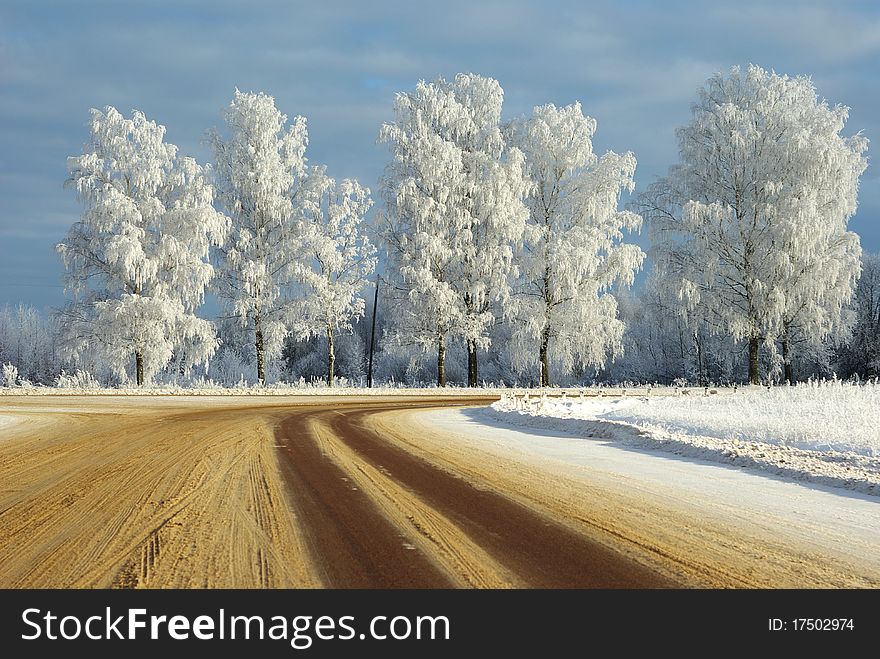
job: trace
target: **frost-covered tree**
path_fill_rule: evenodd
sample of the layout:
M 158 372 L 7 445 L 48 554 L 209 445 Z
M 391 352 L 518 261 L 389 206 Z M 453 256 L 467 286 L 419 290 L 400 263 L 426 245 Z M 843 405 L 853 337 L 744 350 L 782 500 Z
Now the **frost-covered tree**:
M 866 378 L 880 377 L 880 255 L 864 253 L 862 257 L 861 275 L 857 285 L 855 295 L 851 303 L 854 320 L 851 336 L 847 342 L 839 348 L 838 363 L 844 376 L 855 375 Z
M 860 247 L 858 235 L 844 229 L 828 232 L 817 225 L 813 232 L 797 238 L 802 241 L 783 252 L 777 289 L 784 297 L 780 323 L 777 330 L 780 345 L 784 381 L 792 383 L 797 381 L 793 362 L 795 347 L 800 346 L 799 352 L 823 352 L 825 339 L 830 338 L 835 341 L 843 340 L 850 331 L 854 315 L 847 310 L 847 304 L 853 295 L 859 274 Z M 800 260 L 792 260 L 789 256 L 794 251 Z
M 327 352 L 327 381 L 329 386 L 333 386 L 336 357 L 334 338 L 339 331 L 352 332 L 352 323 L 364 315 L 365 300 L 359 295 L 376 266 L 375 249 L 365 233 L 364 216 L 372 204 L 369 190 L 354 180 L 346 179 L 338 183 L 319 169 L 311 174 L 313 185 L 320 193 L 320 203 L 305 216 L 302 234 L 302 243 L 305 256 L 298 269 L 300 303 L 290 324 L 298 338 L 307 339 L 318 336 L 326 338 Z
M 215 152 L 217 196 L 223 210 L 233 223 L 229 239 L 219 251 L 219 273 L 217 291 L 227 310 L 253 338 L 258 382 L 265 384 L 266 360 L 279 356 L 288 330 L 286 323 L 294 301 L 291 288 L 301 256 L 299 249 L 302 213 L 315 205 L 315 197 L 309 185 L 305 154 L 308 138 L 305 118 L 297 116 L 288 127 L 287 116 L 276 109 L 274 99 L 263 93 L 244 93 L 236 90 L 233 99 L 224 112 L 226 135 L 210 130 L 209 139 Z
M 15 307 L 7 306 L 0 307 L 0 364 L 12 363 L 16 368 L 21 378 L 34 383 L 51 384 L 65 365 L 58 344 L 58 328 L 54 318 L 46 318 L 33 307 L 26 305 L 19 305 Z
M 133 357 L 136 383 L 141 385 L 170 361 L 175 352 L 181 354 L 184 369 L 198 363 L 206 363 L 218 345 L 213 325 L 194 315 L 215 272 L 208 260 L 210 247 L 224 241 L 229 223 L 212 207 L 213 191 L 202 168 L 191 158 L 177 156 L 177 147 L 164 141 L 165 129 L 135 110 L 130 120 L 109 106 L 104 111 L 92 110 L 89 141 L 82 156 L 68 158 L 69 182 L 85 205 L 80 221 L 74 224 L 57 250 L 67 270 L 67 286 L 75 298 L 60 314 L 63 348 L 76 359 L 91 351 L 98 351 L 117 375 L 125 380 Z
M 855 213 L 859 176 L 865 170 L 866 160 L 860 154 L 864 147 L 856 142 L 852 151 L 842 150 L 834 140 L 827 140 L 838 149 L 817 145 L 816 155 L 802 174 L 801 188 L 791 213 L 782 216 L 777 223 L 781 246 L 778 256 L 777 278 L 770 292 L 772 304 L 781 306 L 780 317 L 774 333 L 778 336 L 781 347 L 784 381 L 793 383 L 797 380 L 793 365 L 794 347 L 798 344 L 800 352 L 824 352 L 823 342 L 829 338 L 835 341 L 843 339 L 849 333 L 854 316 L 846 308 L 855 291 L 860 272 L 860 259 L 862 252 L 858 235 L 847 230 L 847 221 Z M 843 118 L 839 119 L 839 131 L 843 126 Z
M 500 123 L 503 92 L 497 80 L 472 74 L 458 74 L 452 82 L 440 78 L 430 83 L 420 80 L 414 92 L 398 94 L 394 103 L 395 121 L 381 127 L 380 140 L 390 145 L 393 159 L 383 183 L 386 208 L 384 234 L 396 286 L 409 306 L 400 312 L 400 329 L 426 348 L 434 345 L 438 352 L 438 384 L 445 384 L 445 357 L 447 333 L 462 339 L 468 350 L 468 384 L 475 387 L 478 381 L 478 349 L 489 347 L 489 329 L 500 316 L 491 305 L 504 302 L 510 294 L 508 276 L 513 266 L 513 245 L 520 240 L 528 212 L 521 200 L 527 190 L 522 153 L 505 145 Z
M 327 375 L 326 350 L 326 338 L 322 336 L 315 336 L 305 340 L 296 340 L 295 334 L 290 334 L 285 341 L 285 345 L 282 355 L 284 366 L 283 374 L 290 381 L 296 381 L 316 383 L 320 381 L 326 383 Z M 334 382 L 341 378 L 351 383 L 360 382 L 366 374 L 364 357 L 365 353 L 365 346 L 358 332 L 346 333 L 338 333 L 334 340 L 335 365 Z
M 611 381 L 622 382 L 626 381 L 670 384 L 676 381 L 683 381 L 703 386 L 715 383 L 730 383 L 746 375 L 743 346 L 737 344 L 726 334 L 713 332 L 699 309 L 683 316 L 679 304 L 668 296 L 665 284 L 659 280 L 654 273 L 637 293 L 622 291 L 617 295 L 620 317 L 626 325 L 623 355 L 603 369 L 603 377 Z
M 840 311 L 851 295 L 858 271 L 859 239 L 845 228 L 855 209 L 859 178 L 866 166 L 867 141 L 862 135 L 841 136 L 849 110 L 820 100 L 811 81 L 805 77 L 790 78 L 750 65 L 745 72 L 735 66 L 727 76 L 714 75 L 700 91 L 691 122 L 677 131 L 681 160 L 640 199 L 640 211 L 651 221 L 655 262 L 671 298 L 680 300 L 682 313 L 702 307 L 712 328 L 748 342 L 748 380 L 759 382 L 759 350 L 762 342 L 773 350 L 777 339 L 793 328 L 810 337 L 824 337 L 840 326 Z
M 623 242 L 623 230 L 637 230 L 642 219 L 633 212 L 618 209 L 621 190 L 633 190 L 636 161 L 632 153 L 619 154 L 608 152 L 598 158 L 593 152 L 592 138 L 596 129 L 596 120 L 583 115 L 580 102 L 559 109 L 552 104 L 534 108 L 533 116 L 512 122 L 508 131 L 513 144 L 524 153 L 532 186 L 527 201 L 530 213 L 519 256 L 519 276 L 516 281 L 516 304 L 511 306 L 516 323 L 511 346 L 513 365 L 521 370 L 539 368 L 541 386 L 550 385 L 550 361 L 565 371 L 578 366 L 603 365 L 608 353 L 619 353 L 624 326 L 617 316 L 617 303 L 609 289 L 618 282 L 629 286 L 645 255 L 638 246 Z

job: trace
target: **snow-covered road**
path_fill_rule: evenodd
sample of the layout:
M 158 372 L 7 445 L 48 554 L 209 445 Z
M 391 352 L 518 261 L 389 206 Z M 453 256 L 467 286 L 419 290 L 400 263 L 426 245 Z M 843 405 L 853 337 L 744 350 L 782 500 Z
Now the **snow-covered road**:
M 463 410 L 448 409 L 428 411 L 419 416 L 422 422 L 474 449 L 509 460 L 524 462 L 552 473 L 618 491 L 626 491 L 664 506 L 678 508 L 696 520 L 707 520 L 802 548 L 808 553 L 815 552 L 839 557 L 859 566 L 874 577 L 880 576 L 880 498 L 860 493 L 783 479 L 779 476 L 744 470 L 733 465 L 727 465 L 635 447 L 599 437 L 585 438 L 558 428 L 548 429 L 518 427 L 507 424 L 490 408 Z

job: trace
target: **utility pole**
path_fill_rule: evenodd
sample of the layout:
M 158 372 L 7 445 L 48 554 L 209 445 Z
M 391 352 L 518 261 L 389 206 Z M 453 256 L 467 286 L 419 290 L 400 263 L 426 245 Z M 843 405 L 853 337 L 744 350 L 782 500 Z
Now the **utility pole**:
M 380 278 L 377 274 L 375 287 L 374 302 L 372 317 L 371 337 L 368 364 L 368 373 L 367 377 L 368 381 L 368 388 L 372 388 L 373 380 L 373 362 L 375 338 L 376 323 L 378 299 Z

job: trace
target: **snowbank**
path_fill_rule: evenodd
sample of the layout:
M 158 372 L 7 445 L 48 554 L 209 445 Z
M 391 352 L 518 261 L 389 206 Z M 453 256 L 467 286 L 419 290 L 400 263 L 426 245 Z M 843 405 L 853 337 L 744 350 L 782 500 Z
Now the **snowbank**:
M 608 439 L 636 447 L 662 450 L 681 455 L 768 471 L 791 478 L 856 490 L 880 496 L 880 384 L 854 385 L 831 382 L 777 388 L 749 387 L 716 395 L 704 395 L 691 391 L 689 395 L 601 399 L 591 398 L 557 399 L 506 395 L 486 412 L 490 419 L 515 426 L 557 431 L 577 436 Z

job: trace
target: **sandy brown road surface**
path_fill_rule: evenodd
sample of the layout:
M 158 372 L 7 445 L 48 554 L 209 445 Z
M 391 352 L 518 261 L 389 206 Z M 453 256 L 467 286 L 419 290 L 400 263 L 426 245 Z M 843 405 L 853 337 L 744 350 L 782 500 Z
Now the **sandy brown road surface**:
M 489 402 L 465 397 L 343 398 L 295 397 L 5 397 L 0 398 L 0 587 L 602 587 L 867 585 L 853 567 L 718 521 L 691 518 L 682 505 L 623 492 L 609 483 L 590 481 L 486 452 L 419 421 L 419 408 Z
M 8 398 L 0 399 L 0 413 L 23 421 L 0 429 L 0 585 L 7 587 L 192 587 L 301 586 L 318 585 L 307 566 L 298 531 L 286 503 L 286 495 L 278 477 L 271 416 L 242 412 L 221 402 L 201 401 L 195 405 L 180 402 L 132 399 L 28 399 L 14 405 Z
M 475 440 L 480 431 L 460 426 L 460 433 L 453 442 L 447 428 L 430 415 L 399 409 L 361 417 L 362 422 L 374 435 L 471 483 L 497 491 L 540 514 L 551 517 L 674 580 L 682 586 L 736 588 L 880 588 L 880 572 L 875 543 L 840 535 L 839 529 L 829 529 L 810 521 L 798 524 L 797 502 L 792 501 L 789 525 L 780 525 L 771 518 L 764 520 L 744 503 L 714 501 L 711 495 L 684 499 L 676 492 L 596 467 L 585 467 L 516 453 L 493 441 Z

